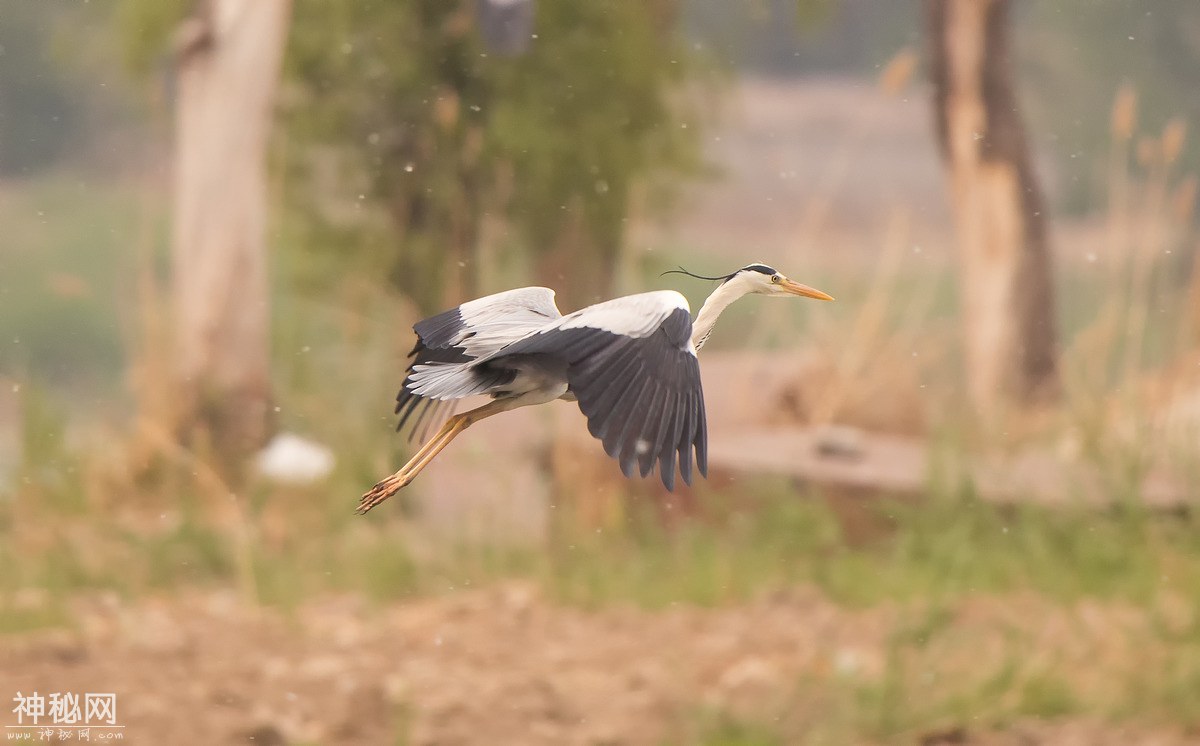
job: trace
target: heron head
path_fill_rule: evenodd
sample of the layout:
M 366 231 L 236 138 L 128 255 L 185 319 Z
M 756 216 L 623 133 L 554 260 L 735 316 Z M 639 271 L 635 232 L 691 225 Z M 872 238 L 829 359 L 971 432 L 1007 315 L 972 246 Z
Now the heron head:
M 759 294 L 777 296 L 807 297 L 822 300 L 835 300 L 832 296 L 808 286 L 791 280 L 769 265 L 757 262 L 750 264 L 727 275 L 709 276 L 699 275 L 682 268 L 666 271 L 661 274 L 678 273 L 705 280 L 721 281 L 721 286 L 714 296 L 725 290 L 723 294 L 726 298 L 731 290 L 736 298 L 748 294 Z
M 821 291 L 790 279 L 771 266 L 760 263 L 752 263 L 734 272 L 725 279 L 726 283 L 739 283 L 746 292 L 774 296 L 796 296 L 831 301 L 833 297 Z

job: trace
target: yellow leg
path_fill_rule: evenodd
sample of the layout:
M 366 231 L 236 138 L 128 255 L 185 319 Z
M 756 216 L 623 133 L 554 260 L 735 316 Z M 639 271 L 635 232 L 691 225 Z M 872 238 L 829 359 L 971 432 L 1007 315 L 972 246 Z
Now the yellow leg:
M 473 410 L 450 417 L 432 438 L 423 445 L 403 467 L 392 475 L 382 480 L 363 495 L 356 510 L 360 514 L 364 514 L 406 486 L 459 434 L 480 420 L 506 410 L 512 407 L 507 400 L 497 400 Z
M 434 436 L 424 444 L 400 470 L 379 482 L 363 495 L 356 510 L 360 515 L 365 513 L 409 484 L 424 467 L 460 432 L 465 429 L 465 415 L 459 414 L 448 419 Z

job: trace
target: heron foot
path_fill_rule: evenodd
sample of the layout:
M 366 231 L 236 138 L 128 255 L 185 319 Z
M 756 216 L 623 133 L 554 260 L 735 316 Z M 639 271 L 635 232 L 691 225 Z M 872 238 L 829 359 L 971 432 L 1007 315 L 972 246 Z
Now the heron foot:
M 376 506 L 383 502 L 410 483 L 415 475 L 411 475 L 402 470 L 375 484 L 368 492 L 364 493 L 355 512 L 361 515 L 366 513 Z
M 370 490 L 363 495 L 356 510 L 359 515 L 364 514 L 410 483 L 456 436 L 477 420 L 505 410 L 510 404 L 505 400 L 497 400 L 471 411 L 456 415 L 447 420 L 437 434 L 423 445 L 413 457 L 399 471 L 379 482 Z

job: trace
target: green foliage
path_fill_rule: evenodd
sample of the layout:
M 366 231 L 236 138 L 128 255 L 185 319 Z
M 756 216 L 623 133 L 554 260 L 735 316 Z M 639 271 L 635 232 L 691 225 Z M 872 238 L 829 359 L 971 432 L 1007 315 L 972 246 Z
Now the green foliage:
M 704 746 L 779 746 L 787 742 L 776 731 L 766 725 L 739 718 L 729 713 L 719 712 L 708 713 L 701 717 L 700 734 L 696 742 Z
M 705 517 L 672 529 L 665 528 L 656 508 L 631 500 L 630 522 L 619 531 L 578 534 L 569 530 L 555 541 L 555 558 L 545 569 L 549 583 L 564 600 L 587 606 L 602 606 L 619 599 L 630 600 L 651 608 L 662 608 L 682 602 L 708 606 L 747 600 L 765 591 L 816 578 L 815 566 L 840 547 L 840 533 L 834 517 L 817 502 L 781 498 L 791 492 L 779 483 L 762 481 L 746 487 L 737 494 L 704 494 Z M 569 514 L 559 517 L 566 526 L 575 524 Z M 729 507 L 740 502 L 741 510 Z
M 1021 688 L 1018 708 L 1019 712 L 1041 718 L 1053 718 L 1071 714 L 1080 708 L 1068 683 L 1058 677 L 1048 674 L 1031 676 Z
M 46 608 L 23 609 L 15 608 L 5 603 L 0 603 L 0 635 L 9 634 L 18 634 L 48 628 L 65 626 L 68 620 L 67 611 L 57 605 Z
M 182 21 L 196 4 L 193 0 L 121 0 L 116 9 L 116 25 L 123 42 L 125 64 L 133 72 L 140 75 L 147 75 L 170 54 L 170 42 Z
M 600 280 L 610 273 L 637 186 L 663 170 L 685 171 L 697 164 L 697 120 L 685 106 L 678 89 L 694 68 L 693 58 L 680 45 L 671 21 L 674 0 L 611 0 L 593 3 L 547 0 L 537 3 L 536 36 L 526 54 L 511 58 L 488 55 L 477 33 L 470 1 L 412 0 L 384 3 L 301 0 L 296 6 L 286 73 L 290 84 L 288 160 L 298 176 L 303 213 L 348 229 L 370 224 L 369 214 L 384 215 L 400 241 L 376 238 L 363 244 L 399 286 L 429 307 L 436 306 L 447 283 L 451 291 L 470 292 L 478 282 L 481 221 L 485 215 L 501 218 L 514 227 L 518 245 L 529 248 L 535 261 L 562 250 L 601 273 Z M 347 253 L 345 242 L 317 248 Z
M 67 420 L 64 412 L 47 393 L 33 385 L 27 384 L 21 389 L 20 408 L 19 450 L 21 461 L 18 475 L 21 480 L 32 487 L 31 491 L 42 500 L 56 508 L 70 510 L 79 507 L 82 502 L 78 457 L 67 445 Z

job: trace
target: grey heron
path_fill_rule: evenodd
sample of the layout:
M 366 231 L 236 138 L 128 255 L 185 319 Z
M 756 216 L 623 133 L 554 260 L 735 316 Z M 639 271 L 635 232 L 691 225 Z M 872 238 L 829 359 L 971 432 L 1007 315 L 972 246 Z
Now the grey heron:
M 478 421 L 506 411 L 561 399 L 577 401 L 592 436 L 600 440 L 607 454 L 616 459 L 627 478 L 637 469 L 644 478 L 658 465 L 661 479 L 668 490 L 674 489 L 676 468 L 686 484 L 691 484 L 693 457 L 701 476 L 707 473 L 706 418 L 697 352 L 705 344 L 720 314 L 735 300 L 750 294 L 832 300 L 831 296 L 790 279 L 766 264 L 752 263 L 727 275 L 711 277 L 692 276 L 721 282 L 705 301 L 693 322 L 685 296 L 672 290 L 653 291 L 617 298 L 562 315 L 554 304 L 554 291 L 543 287 L 519 288 L 476 299 L 417 323 L 414 328 L 418 338 L 396 404 L 400 430 L 415 415 L 414 430 L 456 400 L 485 393 L 493 400 L 473 410 L 450 416 L 399 471 L 384 479 L 363 495 L 356 511 L 367 512 L 410 483 L 456 436 Z

